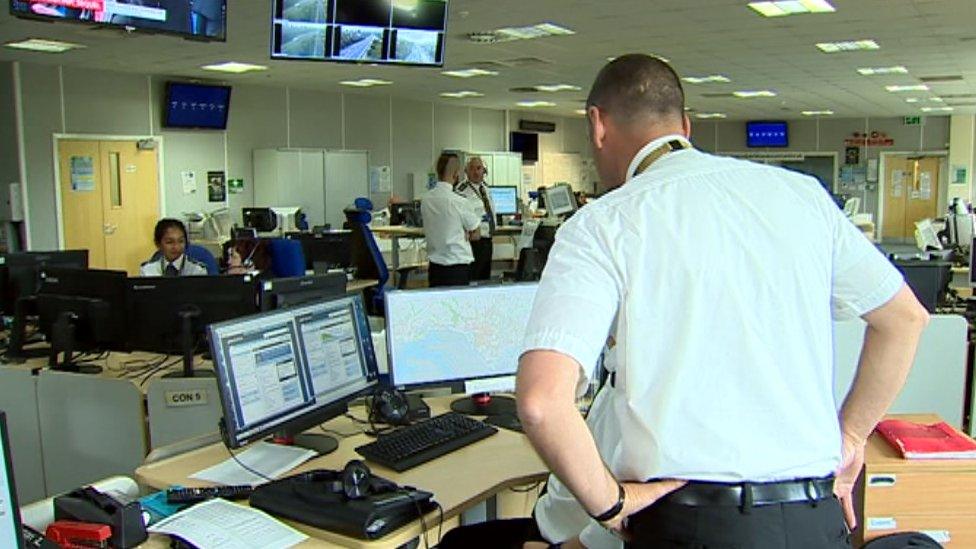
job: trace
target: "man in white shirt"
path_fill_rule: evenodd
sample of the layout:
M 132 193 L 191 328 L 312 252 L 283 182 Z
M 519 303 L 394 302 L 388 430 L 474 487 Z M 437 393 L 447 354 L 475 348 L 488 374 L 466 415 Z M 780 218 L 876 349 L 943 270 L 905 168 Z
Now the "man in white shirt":
M 471 278 L 471 265 L 474 259 L 469 241 L 478 239 L 481 219 L 469 206 L 466 199 L 455 193 L 453 189 L 459 180 L 460 164 L 458 156 L 452 153 L 444 153 L 438 159 L 436 169 L 439 180 L 434 187 L 422 198 L 421 207 L 429 264 L 428 279 L 430 287 L 469 285 Z
M 627 55 L 610 62 L 597 76 L 586 105 L 591 141 L 602 183 L 615 189 L 580 211 L 560 228 L 536 296 L 517 379 L 518 410 L 525 432 L 554 475 L 534 511 L 540 531 L 550 542 L 598 547 L 619 544 L 609 533 L 628 538 L 631 546 L 806 548 L 850 547 L 844 520 L 854 527 L 851 489 L 862 464 L 865 441 L 906 379 L 927 315 L 891 264 L 851 224 L 814 179 L 780 169 L 706 154 L 692 148 L 680 81 L 668 64 L 646 55 Z M 869 323 L 856 379 L 838 415 L 832 392 L 832 319 L 857 316 Z M 573 401 L 585 386 L 609 334 L 617 342 L 607 362 L 611 380 L 596 397 L 585 423 Z
M 455 187 L 455 191 L 467 200 L 474 212 L 481 217 L 480 232 L 480 238 L 471 242 L 471 246 L 474 258 L 472 266 L 472 280 L 488 280 L 491 276 L 491 260 L 493 252 L 492 237 L 496 226 L 495 211 L 485 180 L 487 170 L 482 159 L 476 155 L 469 158 L 465 168 L 466 180 Z

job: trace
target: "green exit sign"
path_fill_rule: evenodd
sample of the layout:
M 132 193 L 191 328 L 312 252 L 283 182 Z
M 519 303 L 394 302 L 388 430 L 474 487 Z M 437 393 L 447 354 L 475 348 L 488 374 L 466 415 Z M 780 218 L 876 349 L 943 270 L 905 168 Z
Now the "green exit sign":
M 921 125 L 921 116 L 904 116 L 904 125 L 910 126 L 917 125 Z

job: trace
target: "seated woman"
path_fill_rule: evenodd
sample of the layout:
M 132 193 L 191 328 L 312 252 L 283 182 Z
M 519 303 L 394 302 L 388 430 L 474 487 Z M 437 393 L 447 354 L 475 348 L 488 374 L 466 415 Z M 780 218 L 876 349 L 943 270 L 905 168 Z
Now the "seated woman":
M 227 274 L 249 274 L 253 276 L 264 278 L 272 278 L 271 259 L 264 241 L 251 238 L 240 238 L 226 242 L 224 246 L 224 255 Z
M 204 264 L 185 255 L 185 251 L 187 240 L 187 232 L 184 224 L 176 219 L 166 218 L 160 220 L 155 226 L 154 241 L 158 250 L 151 259 L 141 264 L 140 269 L 140 276 L 192 276 L 207 275 L 207 269 Z

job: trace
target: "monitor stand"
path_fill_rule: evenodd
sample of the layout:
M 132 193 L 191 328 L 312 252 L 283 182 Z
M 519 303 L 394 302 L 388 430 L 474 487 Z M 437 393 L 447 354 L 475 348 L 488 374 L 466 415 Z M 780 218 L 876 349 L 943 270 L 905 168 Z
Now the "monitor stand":
M 161 377 L 170 379 L 175 378 L 212 378 L 216 376 L 213 370 L 195 370 L 193 366 L 194 359 L 195 343 L 193 336 L 193 321 L 203 313 L 196 306 L 192 306 L 180 311 L 179 315 L 181 324 L 181 345 L 183 360 L 183 366 L 181 371 L 176 371 L 165 374 Z
M 49 365 L 53 370 L 85 374 L 100 374 L 102 370 L 101 366 L 87 364 L 81 365 L 73 363 L 73 353 L 75 349 L 75 321 L 77 317 L 74 313 L 65 311 L 60 313 L 52 328 L 52 338 L 49 359 Z M 58 357 L 63 352 L 63 360 L 59 363 Z
M 278 444 L 303 448 L 315 451 L 319 456 L 328 454 L 336 450 L 339 444 L 338 440 L 333 436 L 322 434 L 308 434 L 288 435 L 283 433 L 279 433 L 272 437 L 271 442 Z
M 512 415 L 517 415 L 515 398 L 504 396 L 493 396 L 488 393 L 478 393 L 453 401 L 450 406 L 452 411 L 466 415 L 481 416 Z

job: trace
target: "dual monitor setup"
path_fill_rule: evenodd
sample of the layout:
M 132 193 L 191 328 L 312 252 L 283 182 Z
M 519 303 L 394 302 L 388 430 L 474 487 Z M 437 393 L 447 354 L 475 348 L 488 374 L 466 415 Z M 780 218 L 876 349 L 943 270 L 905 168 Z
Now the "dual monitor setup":
M 347 412 L 350 402 L 377 389 L 380 384 L 376 356 L 361 296 L 348 296 L 213 324 L 208 330 L 223 412 L 221 432 L 232 449 L 276 433 L 278 441 L 299 445 L 324 453 L 336 448 L 336 442 L 321 434 L 299 436 L 304 430 Z M 515 414 L 514 399 L 488 396 L 489 391 L 512 391 L 523 337 L 536 291 L 537 284 L 507 284 L 445 289 L 388 292 L 386 304 L 386 332 L 391 386 L 404 389 L 456 386 L 463 383 L 470 396 L 457 399 L 451 406 L 457 412 L 475 415 Z
M 97 373 L 101 368 L 78 363 L 73 354 L 80 351 L 138 351 L 183 355 L 183 371 L 175 377 L 212 376 L 210 371 L 193 369 L 193 359 L 208 324 L 253 314 L 261 310 L 273 310 L 345 294 L 346 278 L 344 272 L 260 281 L 248 276 L 229 275 L 190 277 L 129 277 L 122 271 L 88 269 L 88 251 L 75 251 L 10 253 L 0 256 L 0 274 L 3 314 L 14 318 L 6 359 L 14 361 L 47 354 L 52 368 L 85 373 Z M 50 346 L 25 349 L 28 320 L 32 318 Z

